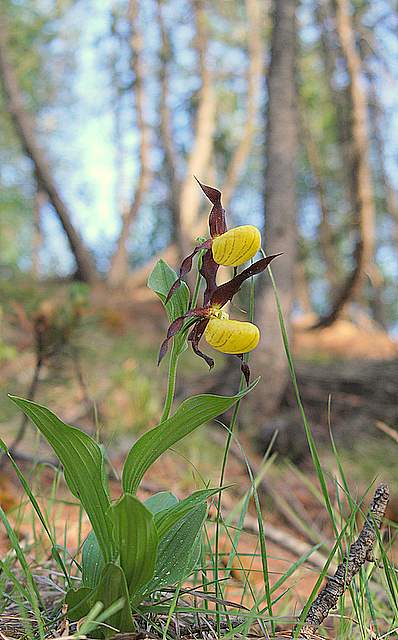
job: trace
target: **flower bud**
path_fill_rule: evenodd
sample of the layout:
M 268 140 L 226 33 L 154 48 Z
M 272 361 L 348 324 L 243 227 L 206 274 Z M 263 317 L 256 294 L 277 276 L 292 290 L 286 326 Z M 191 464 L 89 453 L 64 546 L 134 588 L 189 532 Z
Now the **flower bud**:
M 255 227 L 251 225 L 246 225 L 233 228 L 219 236 L 214 237 L 212 243 L 212 250 L 214 261 L 218 264 L 226 266 L 239 266 L 251 258 L 256 255 L 261 245 L 261 238 L 260 231 Z
M 211 317 L 204 332 L 204 336 L 206 340 L 214 349 L 227 354 L 240 354 L 248 352 L 256 348 L 260 338 L 260 333 L 258 327 L 250 322 L 233 320 L 223 318 Z

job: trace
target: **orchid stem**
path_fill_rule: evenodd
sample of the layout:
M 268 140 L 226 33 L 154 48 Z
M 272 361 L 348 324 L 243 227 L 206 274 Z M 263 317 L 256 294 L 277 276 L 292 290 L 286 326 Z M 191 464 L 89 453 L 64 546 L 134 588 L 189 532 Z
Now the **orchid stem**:
M 163 411 L 160 422 L 162 422 L 168 419 L 174 399 L 176 380 L 178 362 L 180 351 L 173 338 L 173 346 L 171 352 L 169 364 L 168 380 L 168 384 L 166 396 Z
M 162 422 L 168 419 L 174 399 L 178 364 L 179 357 L 182 351 L 181 346 L 177 344 L 174 337 L 169 364 L 168 383 L 164 406 L 160 422 Z M 202 262 L 202 258 L 204 251 L 201 251 L 198 256 L 198 269 L 194 291 L 190 307 L 191 310 L 196 306 L 200 289 L 201 277 L 200 270 Z

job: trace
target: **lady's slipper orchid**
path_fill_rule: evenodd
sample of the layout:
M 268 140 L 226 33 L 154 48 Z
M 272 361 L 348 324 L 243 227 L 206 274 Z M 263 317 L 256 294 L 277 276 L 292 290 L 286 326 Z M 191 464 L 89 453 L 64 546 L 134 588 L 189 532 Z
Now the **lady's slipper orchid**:
M 222 312 L 222 317 L 211 316 L 204 332 L 204 336 L 209 345 L 215 349 L 223 353 L 236 355 L 250 352 L 257 347 L 260 337 L 260 333 L 258 327 L 250 322 L 234 320 L 230 320 L 228 314 Z
M 211 369 L 214 365 L 214 360 L 199 350 L 199 343 L 203 335 L 210 346 L 221 352 L 235 355 L 242 360 L 241 368 L 248 384 L 250 373 L 249 367 L 243 360 L 243 354 L 252 350 L 257 346 L 260 336 L 259 330 L 254 324 L 230 319 L 228 314 L 221 309 L 236 294 L 245 280 L 263 271 L 278 254 L 266 257 L 257 261 L 227 282 L 219 286 L 216 285 L 214 263 L 212 258 L 205 254 L 201 271 L 206 281 L 206 287 L 203 306 L 191 310 L 171 323 L 168 329 L 167 335 L 161 346 L 159 354 L 159 363 L 167 352 L 169 342 L 180 330 L 187 329 L 194 325 L 188 336 L 188 340 L 191 344 L 194 352 L 205 360 Z
M 201 250 L 206 250 L 207 265 L 216 275 L 219 265 L 236 267 L 242 265 L 256 255 L 261 245 L 261 235 L 259 230 L 251 225 L 244 225 L 228 230 L 224 210 L 221 203 L 221 192 L 214 188 L 196 181 L 213 205 L 209 215 L 209 222 L 210 238 L 196 246 L 193 252 L 183 260 L 180 268 L 179 277 L 170 289 L 167 299 L 167 302 L 179 286 L 183 277 L 191 270 L 194 256 Z
M 233 228 L 221 235 L 213 238 L 211 249 L 214 261 L 219 265 L 228 266 L 239 266 L 251 259 L 258 251 L 261 245 L 261 235 L 258 229 L 250 224 Z

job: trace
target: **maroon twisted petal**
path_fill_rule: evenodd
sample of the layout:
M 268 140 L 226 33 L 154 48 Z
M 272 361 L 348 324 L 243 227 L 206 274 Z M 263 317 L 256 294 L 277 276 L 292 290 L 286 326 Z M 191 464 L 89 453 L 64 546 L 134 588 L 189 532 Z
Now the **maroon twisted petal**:
M 239 290 L 244 281 L 251 277 L 260 273 L 265 270 L 272 260 L 282 254 L 275 254 L 259 260 L 254 263 L 230 280 L 217 288 L 212 295 L 210 301 L 210 305 L 223 306 L 234 297 Z
M 201 308 L 189 311 L 185 314 L 177 318 L 169 325 L 166 337 L 162 343 L 159 351 L 158 362 L 158 366 L 166 354 L 168 349 L 169 342 L 182 328 L 186 319 L 192 317 L 196 317 L 195 322 L 199 321 L 204 314 L 206 310 Z
M 197 324 L 193 328 L 188 337 L 188 341 L 191 341 L 192 348 L 195 354 L 204 359 L 208 366 L 210 370 L 214 367 L 214 360 L 208 356 L 199 349 L 198 344 L 202 337 L 207 325 L 209 321 L 209 318 L 204 318 Z
M 185 258 L 181 264 L 179 272 L 179 276 L 173 284 L 170 289 L 166 298 L 165 304 L 167 304 L 181 284 L 181 280 L 192 268 L 193 258 L 199 251 L 203 249 L 207 249 L 211 247 L 211 240 L 208 240 L 200 245 L 196 246 L 192 253 Z
M 219 266 L 214 260 L 211 251 L 207 251 L 203 256 L 202 265 L 200 271 L 201 274 L 205 280 L 206 284 L 206 288 L 204 292 L 204 306 L 208 306 L 208 305 L 213 294 L 217 288 L 216 280 L 216 276 L 219 268 Z
M 202 190 L 213 205 L 209 215 L 209 224 L 210 234 L 212 238 L 221 235 L 227 231 L 227 227 L 225 213 L 221 203 L 221 192 L 215 188 L 202 184 L 195 176 L 195 178 Z

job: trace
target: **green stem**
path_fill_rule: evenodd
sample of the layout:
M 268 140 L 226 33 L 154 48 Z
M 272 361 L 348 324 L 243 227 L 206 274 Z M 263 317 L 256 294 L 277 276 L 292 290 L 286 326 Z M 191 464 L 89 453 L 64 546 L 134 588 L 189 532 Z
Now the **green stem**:
M 169 416 L 174 398 L 177 370 L 178 361 L 180 353 L 178 346 L 176 344 L 175 340 L 173 340 L 173 345 L 170 357 L 169 365 L 168 380 L 168 384 L 166 396 L 163 411 L 160 422 L 166 421 Z
M 198 271 L 196 279 L 194 291 L 191 302 L 190 307 L 191 310 L 195 308 L 196 307 L 199 295 L 201 281 L 202 275 L 201 277 L 200 271 L 202 264 L 202 259 L 205 252 L 205 250 L 203 250 L 198 254 L 198 258 L 197 267 Z
M 178 362 L 182 349 L 180 345 L 179 346 L 174 338 L 173 341 L 173 346 L 171 352 L 169 364 L 168 383 L 164 406 L 160 422 L 166 421 L 169 417 L 174 398 L 177 372 Z M 198 271 L 195 285 L 194 292 L 190 306 L 190 310 L 196 306 L 200 290 L 201 276 L 199 269 L 201 268 L 203 251 L 198 255 Z

